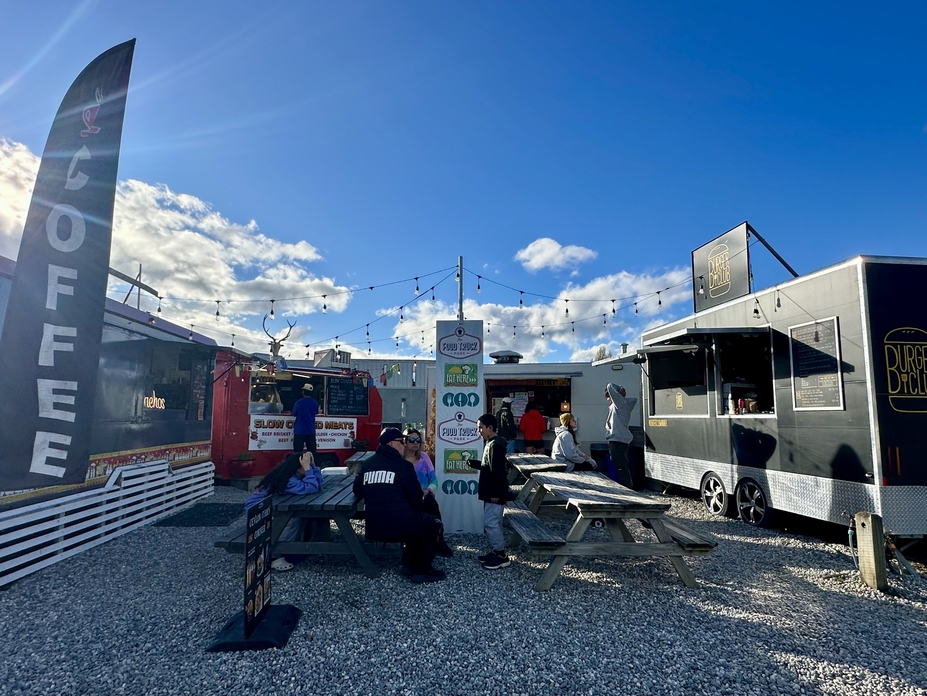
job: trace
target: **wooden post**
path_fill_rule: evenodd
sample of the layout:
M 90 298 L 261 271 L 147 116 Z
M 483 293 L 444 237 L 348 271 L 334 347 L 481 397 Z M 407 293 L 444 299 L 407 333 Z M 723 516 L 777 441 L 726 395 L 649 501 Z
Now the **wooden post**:
M 888 589 L 886 566 L 885 541 L 882 520 L 880 516 L 869 512 L 860 512 L 855 515 L 856 533 L 858 544 L 859 565 L 861 578 L 866 585 L 883 592 Z

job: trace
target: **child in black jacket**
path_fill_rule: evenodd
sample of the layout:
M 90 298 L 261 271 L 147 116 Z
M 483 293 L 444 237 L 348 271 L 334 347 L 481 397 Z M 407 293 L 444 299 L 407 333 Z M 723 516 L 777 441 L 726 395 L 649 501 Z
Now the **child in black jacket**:
M 469 460 L 469 466 L 480 469 L 478 493 L 479 499 L 484 502 L 484 530 L 491 547 L 491 552 L 478 558 L 483 568 L 491 570 L 507 567 L 511 563 L 505 551 L 505 542 L 501 527 L 503 516 L 504 506 L 508 498 L 507 463 L 506 456 L 507 441 L 496 432 L 497 420 L 493 414 L 487 413 L 478 418 L 478 430 L 485 442 L 482 460 Z

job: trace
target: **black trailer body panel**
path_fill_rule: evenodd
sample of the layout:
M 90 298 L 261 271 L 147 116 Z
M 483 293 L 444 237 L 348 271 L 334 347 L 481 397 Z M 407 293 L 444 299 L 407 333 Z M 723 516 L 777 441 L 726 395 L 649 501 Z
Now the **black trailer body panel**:
M 911 264 L 866 264 L 864 268 L 868 300 L 873 360 L 873 383 L 878 424 L 879 450 L 883 464 L 881 473 L 885 484 L 891 486 L 927 486 L 927 465 L 924 455 L 927 444 L 927 329 L 927 304 L 921 300 L 921 293 L 927 284 L 927 266 Z
M 643 392 L 649 451 L 679 454 L 709 461 L 725 462 L 755 468 L 863 482 L 874 480 L 863 348 L 859 280 L 856 266 L 848 266 L 830 273 L 798 280 L 778 292 L 768 292 L 695 315 L 645 334 L 646 345 L 659 345 L 661 337 L 677 335 L 682 328 L 717 329 L 768 327 L 766 338 L 755 337 L 769 345 L 772 378 L 766 386 L 754 379 L 746 389 L 759 396 L 763 389 L 774 390 L 770 413 L 733 414 L 726 412 L 723 401 L 723 344 L 728 343 L 735 357 L 749 362 L 750 356 L 738 355 L 730 333 L 700 334 L 696 340 L 680 336 L 668 340 L 670 344 L 687 340 L 700 341 L 709 355 L 707 384 L 709 407 L 704 418 L 680 418 L 652 400 L 655 393 L 648 382 Z M 830 317 L 839 317 L 842 364 L 841 375 L 846 410 L 836 419 L 832 411 L 795 411 L 793 407 L 789 327 Z M 667 426 L 653 427 L 655 421 L 665 420 Z
M 648 331 L 643 336 L 643 353 L 647 356 L 642 387 L 647 477 L 697 489 L 706 473 L 715 472 L 730 494 L 747 477 L 759 484 L 773 508 L 834 522 L 844 522 L 859 510 L 882 514 L 887 531 L 903 535 L 927 535 L 927 465 L 923 464 L 927 441 L 922 435 L 927 429 L 927 308 L 918 295 L 927 280 L 927 260 L 860 257 Z M 696 390 L 693 376 L 672 356 L 685 354 L 685 349 L 704 355 L 705 373 Z M 691 396 L 707 392 L 707 412 L 695 416 Z

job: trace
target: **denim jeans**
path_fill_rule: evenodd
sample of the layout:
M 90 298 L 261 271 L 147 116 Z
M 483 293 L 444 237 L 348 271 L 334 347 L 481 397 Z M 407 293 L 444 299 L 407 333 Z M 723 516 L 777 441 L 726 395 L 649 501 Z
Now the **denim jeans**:
M 493 551 L 501 551 L 505 549 L 505 543 L 501 525 L 502 523 L 504 509 L 503 505 L 484 501 L 484 530 Z

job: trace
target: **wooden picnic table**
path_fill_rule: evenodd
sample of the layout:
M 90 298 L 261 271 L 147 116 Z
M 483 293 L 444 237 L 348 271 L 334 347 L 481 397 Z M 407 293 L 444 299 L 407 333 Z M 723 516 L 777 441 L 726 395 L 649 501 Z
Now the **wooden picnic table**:
M 717 545 L 714 540 L 686 529 L 681 523 L 665 516 L 670 504 L 633 491 L 597 472 L 567 472 L 548 471 L 534 473 L 523 489 L 533 491 L 533 496 L 526 504 L 526 498 L 507 503 L 506 517 L 514 529 L 533 551 L 550 554 L 554 556 L 535 588 L 540 591 L 551 587 L 570 558 L 578 556 L 606 557 L 610 556 L 667 557 L 686 586 L 695 588 L 698 584 L 682 556 L 708 553 Z M 562 538 L 550 530 L 535 514 L 548 494 L 565 501 L 567 510 L 575 512 L 576 518 L 566 537 Z M 583 537 L 594 519 L 603 519 L 611 540 L 603 542 L 582 542 Z M 658 541 L 635 539 L 625 522 L 627 518 L 635 518 L 651 528 Z
M 566 471 L 566 463 L 558 462 L 547 456 L 542 454 L 533 454 L 523 453 L 521 454 L 510 454 L 506 457 L 511 467 L 508 480 L 509 484 L 515 483 L 520 473 L 528 481 L 534 473 L 554 471 Z
M 370 557 L 371 553 L 378 555 L 387 551 L 371 542 L 363 542 L 356 534 L 350 520 L 363 506 L 363 501 L 356 498 L 352 490 L 354 476 L 324 476 L 321 490 L 315 494 L 301 495 L 286 494 L 274 496 L 273 505 L 273 520 L 271 542 L 273 555 L 353 555 L 367 577 L 377 577 L 377 569 Z M 304 518 L 308 520 L 307 531 L 312 530 L 309 540 L 277 541 L 289 521 L 294 518 Z M 220 539 L 214 544 L 231 552 L 243 553 L 245 532 L 242 528 L 241 533 L 229 539 Z M 341 535 L 341 541 L 332 541 L 330 521 L 334 521 Z

